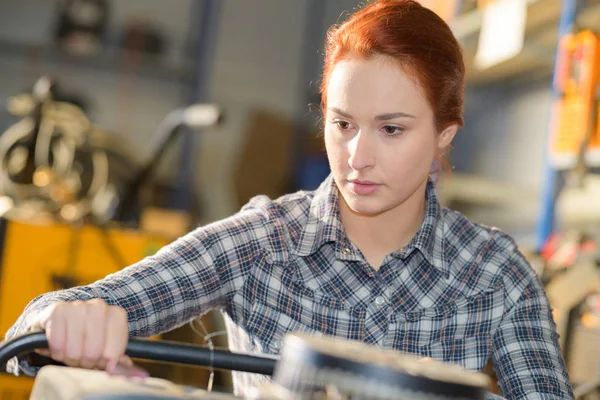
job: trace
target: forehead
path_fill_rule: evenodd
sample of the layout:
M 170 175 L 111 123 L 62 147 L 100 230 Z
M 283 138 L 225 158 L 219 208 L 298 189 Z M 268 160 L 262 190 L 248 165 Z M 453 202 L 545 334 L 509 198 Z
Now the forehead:
M 421 85 L 397 63 L 385 57 L 374 57 L 366 60 L 354 58 L 345 59 L 337 63 L 330 76 L 327 89 L 327 101 L 329 107 L 337 107 L 352 113 L 359 113 L 363 115 L 386 112 L 408 112 L 419 115 L 432 113 Z

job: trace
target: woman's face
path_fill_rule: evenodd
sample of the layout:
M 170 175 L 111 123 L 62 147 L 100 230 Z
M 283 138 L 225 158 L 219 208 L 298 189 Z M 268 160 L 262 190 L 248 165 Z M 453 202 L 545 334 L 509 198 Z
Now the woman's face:
M 425 185 L 437 152 L 449 145 L 456 132 L 457 126 L 448 127 L 441 135 L 436 132 L 433 112 L 426 99 L 423 90 L 395 63 L 384 57 L 374 57 L 368 60 L 348 59 L 337 63 L 331 74 L 328 84 L 325 135 L 325 144 L 333 177 L 347 205 L 355 212 L 363 214 L 379 214 L 390 210 L 403 203 Z

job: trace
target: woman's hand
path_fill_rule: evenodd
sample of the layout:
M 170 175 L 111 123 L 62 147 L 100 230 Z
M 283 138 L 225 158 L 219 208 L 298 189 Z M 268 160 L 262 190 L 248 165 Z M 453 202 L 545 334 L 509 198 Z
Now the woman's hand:
M 111 374 L 146 377 L 147 373 L 134 365 L 131 359 L 125 355 L 125 351 L 129 335 L 127 313 L 122 307 L 108 305 L 103 299 L 95 299 L 87 301 L 63 302 L 52 303 L 40 316 L 32 329 L 45 331 L 48 341 L 48 349 L 39 349 L 35 352 L 73 367 L 104 370 Z

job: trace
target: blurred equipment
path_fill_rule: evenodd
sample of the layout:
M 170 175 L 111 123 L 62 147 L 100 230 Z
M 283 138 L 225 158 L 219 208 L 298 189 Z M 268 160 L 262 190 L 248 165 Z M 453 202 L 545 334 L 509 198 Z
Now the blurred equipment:
M 130 179 L 133 167 L 126 154 L 111 153 L 111 157 L 119 160 L 109 160 L 109 152 L 99 144 L 94 143 L 95 137 L 105 135 L 98 128 L 93 126 L 80 108 L 70 103 L 55 100 L 56 87 L 50 79 L 43 77 L 36 82 L 32 94 L 22 94 L 9 100 L 8 109 L 12 114 L 23 118 L 0 136 L 0 194 L 15 206 L 7 212 L 6 217 L 23 220 L 39 219 L 43 216 L 63 222 L 74 222 L 90 216 L 97 222 L 103 223 L 110 219 L 118 198 L 119 185 Z
M 114 216 L 117 220 L 139 223 L 141 216 L 140 210 L 141 204 L 141 190 L 144 184 L 148 183 L 170 145 L 174 142 L 185 127 L 200 129 L 216 126 L 222 121 L 223 115 L 219 107 L 211 104 L 197 104 L 175 110 L 169 113 L 160 124 L 150 145 L 151 158 L 138 172 L 132 181 L 127 183 L 121 202 Z
M 60 46 L 68 52 L 76 54 L 93 54 L 99 52 L 108 20 L 108 2 L 105 0 L 61 0 L 59 3 L 59 16 L 56 31 L 56 38 Z
M 173 210 L 157 208 L 154 203 L 155 187 L 149 183 L 165 152 L 185 127 L 196 128 L 217 125 L 222 114 L 216 105 L 199 104 L 171 111 L 161 123 L 150 143 L 151 150 L 149 159 L 142 163 L 134 162 L 128 146 L 117 137 L 92 124 L 82 109 L 67 100 L 52 80 L 42 77 L 36 82 L 32 92 L 18 95 L 8 101 L 8 111 L 21 119 L 0 135 L 0 329 L 3 335 L 15 321 L 29 301 L 42 293 L 91 283 L 154 254 L 162 247 L 188 231 L 194 222 L 187 210 Z M 28 377 L 0 376 L 0 398 L 16 398 L 15 392 L 29 393 L 32 383 Z M 169 376 L 172 380 L 202 382 L 209 377 L 204 371 L 189 373 L 173 367 L 157 370 L 154 364 L 146 367 L 157 375 Z M 185 341 L 205 341 L 188 326 L 165 334 Z M 202 322 L 211 329 L 210 319 Z
M 266 395 L 282 399 L 308 400 L 313 399 L 376 399 L 380 400 L 407 399 L 484 399 L 490 382 L 488 377 L 481 373 L 469 372 L 457 366 L 431 360 L 423 361 L 414 356 L 408 355 L 359 342 L 324 336 L 313 336 L 294 334 L 285 337 L 280 360 L 275 369 L 272 382 L 262 389 Z
M 560 339 L 560 343 L 572 384 L 579 396 L 597 394 L 600 386 L 600 314 L 600 255 L 598 251 L 598 238 L 589 231 L 575 230 L 552 234 L 541 252 L 545 265 L 542 280 L 546 283 L 545 290 L 553 311 L 553 315 Z
M 552 124 L 551 145 L 551 158 L 555 168 L 559 170 L 573 169 L 579 164 L 581 156 L 585 154 L 586 161 L 600 166 L 600 150 L 597 146 L 598 88 L 600 72 L 600 40 L 594 32 L 588 30 L 584 30 L 577 33 L 568 34 L 560 40 L 555 79 L 555 86 L 561 95 L 555 103 L 553 115 L 555 119 Z M 595 147 L 587 147 L 591 137 L 596 138 L 590 144 Z
M 321 337 L 290 333 L 284 337 L 281 357 L 241 354 L 223 350 L 216 350 L 170 342 L 140 340 L 134 338 L 128 343 L 125 353 L 133 358 L 188 364 L 255 373 L 273 377 L 272 381 L 256 388 L 250 398 L 266 400 L 385 400 L 410 399 L 431 400 L 454 399 L 484 399 L 489 382 L 487 376 L 478 372 L 470 372 L 454 365 L 428 360 L 424 361 L 412 356 L 360 342 L 325 336 Z M 37 376 L 31 400 L 82 400 L 86 399 L 113 400 L 128 398 L 140 398 L 168 400 L 191 399 L 236 399 L 231 394 L 217 394 L 177 385 L 167 381 L 155 379 L 139 380 L 111 377 L 103 371 L 92 371 L 51 365 L 42 367 Z M 0 347 L 0 367 L 16 354 L 29 354 L 33 349 L 47 347 L 47 340 L 44 333 L 31 333 L 10 340 Z
M 100 228 L 89 225 L 77 229 L 66 224 L 34 224 L 2 220 L 2 232 L 3 242 L 0 281 L 0 331 L 4 334 L 16 320 L 29 302 L 39 294 L 93 282 L 136 262 L 154 253 L 168 242 L 169 238 L 140 231 L 111 228 L 103 232 Z
M 43 216 L 48 220 L 71 223 L 78 221 L 101 225 L 114 221 L 139 223 L 141 216 L 141 187 L 147 183 L 168 147 L 181 131 L 181 127 L 202 128 L 216 125 L 220 121 L 221 113 L 217 106 L 200 104 L 173 111 L 164 119 L 151 143 L 151 159 L 141 166 L 135 165 L 127 148 L 114 137 L 91 123 L 83 111 L 73 104 L 55 100 L 55 83 L 44 76 L 36 82 L 32 94 L 22 94 L 11 99 L 8 104 L 9 112 L 23 118 L 0 136 L 0 195 L 4 196 L 0 203 L 9 219 L 26 220 L 38 219 Z
M 39 364 L 32 356 L 35 348 L 47 348 L 48 341 L 44 332 L 28 333 L 10 340 L 0 345 L 0 371 L 4 371 L 6 363 L 16 355 L 25 355 L 33 365 L 42 366 L 36 380 L 30 398 L 34 400 L 110 400 L 140 398 L 161 400 L 174 399 L 232 399 L 236 397 L 225 395 L 217 395 L 189 386 L 176 385 L 166 380 L 153 378 L 142 380 L 111 376 L 103 371 L 94 371 L 47 364 L 48 358 L 43 362 L 45 366 Z M 124 352 L 134 359 L 138 359 L 232 370 L 271 375 L 278 358 L 270 356 L 259 356 L 235 353 L 225 350 L 219 350 L 170 341 L 155 341 L 131 338 Z
M 173 239 L 183 234 L 183 230 L 175 231 L 170 225 L 171 220 L 166 217 L 164 209 L 159 220 L 168 225 L 171 232 L 154 233 L 155 229 L 148 230 L 144 224 L 140 229 L 109 227 L 105 229 L 89 224 L 80 227 L 57 223 L 37 224 L 0 219 L 0 233 L 3 239 L 0 273 L 0 331 L 4 334 L 20 315 L 27 304 L 38 295 L 54 290 L 89 284 L 155 253 Z M 152 363 L 142 366 L 156 377 L 166 378 L 179 383 L 194 383 L 198 385 L 209 382 L 209 372 L 202 369 Z M 31 378 L 23 376 L 0 375 L 0 399 L 19 398 L 15 393 L 30 393 L 33 383 Z M 166 339 L 205 345 L 206 337 L 196 334 L 191 326 L 186 325 L 159 336 Z M 202 325 L 209 332 L 214 332 L 214 325 L 210 315 L 206 315 L 193 323 Z M 154 211 L 143 219 L 154 220 Z

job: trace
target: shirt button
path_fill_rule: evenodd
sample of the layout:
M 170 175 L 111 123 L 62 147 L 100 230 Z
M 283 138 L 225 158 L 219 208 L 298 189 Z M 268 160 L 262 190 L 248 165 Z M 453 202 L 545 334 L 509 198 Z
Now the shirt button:
M 377 296 L 375 299 L 375 303 L 377 306 L 381 306 L 385 304 L 386 301 L 384 297 L 382 296 Z
M 351 250 L 349 248 L 345 248 L 344 247 L 343 252 L 348 255 L 351 254 Z

